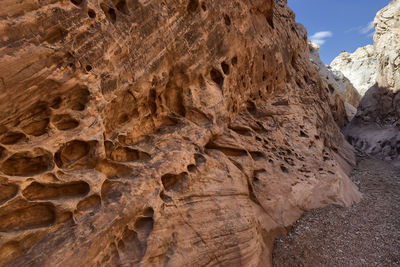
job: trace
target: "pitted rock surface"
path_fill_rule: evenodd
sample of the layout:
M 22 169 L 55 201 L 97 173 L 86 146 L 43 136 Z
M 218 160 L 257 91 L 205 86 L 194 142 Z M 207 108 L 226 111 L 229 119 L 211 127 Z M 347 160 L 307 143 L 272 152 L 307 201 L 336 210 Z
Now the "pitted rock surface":
M 331 204 L 349 205 L 361 198 L 360 194 L 347 175 L 355 161 L 352 149 L 341 135 L 332 115 L 328 97 L 317 70 L 309 60 L 306 30 L 294 22 L 294 14 L 283 1 L 261 0 L 180 1 L 138 0 L 64 0 L 0 1 L 0 237 L 0 266 L 128 266 L 132 265 L 179 266 L 223 265 L 270 266 L 273 241 L 306 210 Z

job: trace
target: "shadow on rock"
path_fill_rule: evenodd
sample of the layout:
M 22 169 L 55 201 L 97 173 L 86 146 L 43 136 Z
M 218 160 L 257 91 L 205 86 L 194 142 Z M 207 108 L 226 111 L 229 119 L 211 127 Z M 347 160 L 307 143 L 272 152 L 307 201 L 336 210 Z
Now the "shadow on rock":
M 356 115 L 352 121 L 344 128 L 344 133 L 348 142 L 354 146 L 358 150 L 366 153 L 370 155 L 377 156 L 386 160 L 400 160 L 400 92 L 395 93 L 376 84 L 368 90 L 362 99 Z

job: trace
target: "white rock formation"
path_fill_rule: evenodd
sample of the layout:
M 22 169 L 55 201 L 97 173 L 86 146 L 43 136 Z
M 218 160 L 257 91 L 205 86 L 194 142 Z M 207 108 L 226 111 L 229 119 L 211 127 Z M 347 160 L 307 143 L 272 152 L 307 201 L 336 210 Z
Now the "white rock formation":
M 377 65 L 377 81 L 379 86 L 387 88 L 394 92 L 400 91 L 400 0 L 393 0 L 390 4 L 378 12 L 374 22 L 376 32 L 374 36 L 374 46 L 375 54 L 379 61 Z
M 379 86 L 389 89 L 395 92 L 400 90 L 400 15 L 400 0 L 393 0 L 390 4 L 378 12 L 374 21 L 374 26 L 376 31 L 374 37 L 374 45 L 368 45 L 357 49 L 354 53 L 344 52 L 340 54 L 331 62 L 330 66 L 335 70 L 341 71 L 352 83 L 362 96 L 370 88 L 377 82 Z
M 376 71 L 376 82 L 365 94 L 354 118 L 347 126 L 344 130 L 347 139 L 354 147 L 367 153 L 373 155 L 389 160 L 393 160 L 400 163 L 400 58 L 400 0 L 393 0 L 390 4 L 378 12 L 374 21 L 376 32 L 374 38 L 374 56 L 370 57 L 376 59 L 376 64 L 371 66 L 370 74 Z M 354 77 L 362 73 L 354 69 Z M 354 68 L 354 64 L 349 63 L 349 69 Z M 368 72 L 368 68 L 363 71 Z
M 331 63 L 330 65 L 333 70 L 339 71 L 343 73 L 351 82 L 360 94 L 360 95 L 364 95 L 366 91 L 374 85 L 376 81 L 377 63 L 375 55 L 373 45 L 367 45 L 367 46 L 358 48 L 354 53 L 344 52 L 340 53 Z
M 320 47 L 316 43 L 309 42 L 310 58 L 311 61 L 318 69 L 324 85 L 326 89 L 330 93 L 331 101 L 335 101 L 335 95 L 338 94 L 342 100 L 344 102 L 347 116 L 350 121 L 354 116 L 356 112 L 356 108 L 359 106 L 361 96 L 360 95 L 349 80 L 339 71 L 332 70 L 330 66 L 325 65 L 321 60 L 318 51 Z

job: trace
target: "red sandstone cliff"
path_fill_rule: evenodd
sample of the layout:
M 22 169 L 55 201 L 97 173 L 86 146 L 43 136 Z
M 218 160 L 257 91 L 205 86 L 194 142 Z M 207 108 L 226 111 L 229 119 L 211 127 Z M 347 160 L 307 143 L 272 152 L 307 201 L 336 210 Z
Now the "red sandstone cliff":
M 223 265 L 264 266 L 269 264 L 272 242 L 275 236 L 289 226 L 306 210 L 332 203 L 347 205 L 360 199 L 360 195 L 346 174 L 354 160 L 353 152 L 340 133 L 328 104 L 328 94 L 323 87 L 316 67 L 310 62 L 306 31 L 301 25 L 295 24 L 294 15 L 283 1 L 261 0 L 178 1 L 140 0 L 118 0 L 24 1 L 2 0 L 0 7 L 0 265 L 19 266 L 54 266 L 135 265 L 178 266 Z

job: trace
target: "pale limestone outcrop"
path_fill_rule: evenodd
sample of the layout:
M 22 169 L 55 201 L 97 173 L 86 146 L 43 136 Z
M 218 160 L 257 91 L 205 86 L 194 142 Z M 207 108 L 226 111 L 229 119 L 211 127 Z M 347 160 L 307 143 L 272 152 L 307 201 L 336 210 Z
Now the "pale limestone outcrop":
M 387 160 L 391 160 L 400 161 L 400 72 L 399 68 L 400 58 L 400 0 L 393 0 L 390 4 L 378 12 L 374 21 L 376 32 L 374 38 L 374 51 L 377 64 L 376 65 L 377 75 L 376 84 L 367 91 L 362 100 L 355 117 L 344 131 L 349 142 L 355 147 L 369 154 L 378 156 Z
M 332 110 L 336 110 L 335 109 L 337 95 L 341 98 L 344 103 L 342 109 L 347 116 L 348 121 L 349 121 L 354 117 L 355 113 L 354 111 L 358 106 L 360 102 L 361 96 L 353 86 L 349 80 L 339 71 L 332 70 L 331 68 L 323 63 L 320 58 L 318 51 L 320 47 L 316 44 L 309 42 L 310 58 L 311 62 L 317 67 L 321 77 L 325 89 L 330 96 L 330 100 L 332 106 Z M 342 127 L 348 123 L 344 121 L 338 124 Z
M 377 67 L 377 62 L 373 46 L 368 44 L 367 46 L 358 48 L 354 53 L 344 52 L 341 53 L 331 62 L 330 67 L 334 70 L 341 72 L 345 77 L 349 79 L 360 95 L 364 95 L 366 91 L 374 85 L 376 81 Z
M 347 175 L 355 161 L 353 150 L 341 134 L 330 109 L 328 95 L 318 73 L 309 60 L 306 30 L 294 22 L 294 15 L 284 1 L 260 0 L 180 1 L 138 0 L 118 0 L 22 1 L 0 0 L 0 204 L 0 265 L 15 266 L 270 266 L 273 238 L 284 231 L 306 210 L 333 203 L 344 206 L 360 200 L 360 194 Z

